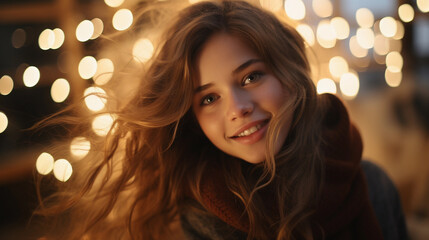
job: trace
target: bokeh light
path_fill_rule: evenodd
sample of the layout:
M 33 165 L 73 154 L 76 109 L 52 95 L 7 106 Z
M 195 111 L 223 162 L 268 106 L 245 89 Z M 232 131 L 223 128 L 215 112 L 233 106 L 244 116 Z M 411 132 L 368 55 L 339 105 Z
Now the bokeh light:
M 55 80 L 51 87 L 51 96 L 54 102 L 60 103 L 61 102 L 65 101 L 69 95 L 70 91 L 70 86 L 69 82 L 65 79 L 64 78 L 60 78 L 56 80 Z
M 336 35 L 334 30 L 330 24 L 330 21 L 326 20 L 323 20 L 319 22 L 316 33 L 317 40 L 320 45 L 325 48 L 332 48 L 335 46 L 336 42 Z
M 312 29 L 309 25 L 305 24 L 299 24 L 296 28 L 296 29 L 299 33 L 302 36 L 309 46 L 313 46 L 315 43 L 315 38 L 314 33 Z
M 92 78 L 95 74 L 97 70 L 97 62 L 95 58 L 91 56 L 86 56 L 79 61 L 78 69 L 79 75 L 84 79 L 88 79 Z
M 98 87 L 89 87 L 84 91 L 84 95 L 85 99 L 84 100 L 86 105 L 88 109 L 95 112 L 98 111 L 102 110 L 105 106 L 106 102 L 106 93 L 102 88 Z
M 56 49 L 60 48 L 63 44 L 65 39 L 65 35 L 63 31 L 59 28 L 55 28 L 53 31 L 54 35 L 54 42 L 51 47 L 51 49 Z
M 336 57 L 331 58 L 329 62 L 329 69 L 332 76 L 336 78 L 340 78 L 343 74 L 348 72 L 349 71 L 349 67 L 347 62 L 343 57 L 339 56 L 334 56 Z
M 132 24 L 133 22 L 133 16 L 132 12 L 128 9 L 119 9 L 114 15 L 112 20 L 113 26 L 116 30 L 121 31 L 128 29 Z
M 415 13 L 413 8 L 411 5 L 407 4 L 402 4 L 398 9 L 398 14 L 400 19 L 404 22 L 411 22 L 414 18 Z
M 326 78 L 322 78 L 324 79 L 320 79 L 317 83 L 317 93 L 320 94 L 325 93 L 329 93 L 336 94 L 337 92 L 337 88 L 335 83 L 332 79 Z
M 385 80 L 387 84 L 391 87 L 397 87 L 401 84 L 402 78 L 402 73 L 401 71 L 395 72 L 390 71 L 389 68 L 386 68 L 385 73 Z
M 84 21 L 80 22 L 76 29 L 76 36 L 77 40 L 81 42 L 85 42 L 89 40 L 93 36 L 94 32 L 94 26 L 92 22 L 88 20 L 82 20 Z
M 373 47 L 374 45 L 374 33 L 372 29 L 368 28 L 358 28 L 356 34 L 356 38 L 358 45 L 365 49 L 369 49 Z
M 38 41 L 39 47 L 43 50 L 47 50 L 51 48 L 54 44 L 55 40 L 55 33 L 50 29 L 45 29 L 44 32 L 43 30 L 39 36 Z
M 284 4 L 284 8 L 286 13 L 288 17 L 294 20 L 301 20 L 305 18 L 306 12 L 305 6 L 302 0 L 285 0 Z
M 23 81 L 25 86 L 28 87 L 32 87 L 36 85 L 39 82 L 40 78 L 40 72 L 38 68 L 34 66 L 29 66 L 24 72 L 23 77 Z
M 95 133 L 99 136 L 106 136 L 109 131 L 110 130 L 115 119 L 112 115 L 108 114 L 103 114 L 94 118 L 93 122 L 92 123 L 92 128 Z
M 340 89 L 343 95 L 347 98 L 351 99 L 355 97 L 358 93 L 360 84 L 359 83 L 359 79 L 357 75 L 349 72 L 342 75 L 340 81 Z
M 89 152 L 91 148 L 91 145 L 89 141 L 84 137 L 75 137 L 71 142 L 70 147 L 70 151 L 73 156 L 78 160 L 79 160 L 85 157 Z
M 348 23 L 344 18 L 340 17 L 334 17 L 331 21 L 330 23 L 332 27 L 333 28 L 337 39 L 341 40 L 345 39 L 349 36 L 350 32 L 350 28 Z
M 389 37 L 393 37 L 396 33 L 397 29 L 397 25 L 396 20 L 392 17 L 387 16 L 387 17 L 382 18 L 380 21 L 380 31 L 384 36 Z
M 5 95 L 7 95 L 13 90 L 14 84 L 13 80 L 10 76 L 6 75 L 5 75 L 0 78 L 0 94 Z
M 13 47 L 18 49 L 19 48 L 23 47 L 26 41 L 26 34 L 25 30 L 21 29 L 22 28 L 18 28 L 13 32 L 11 40 Z
M 359 26 L 360 26 L 363 28 L 370 28 L 373 26 L 374 22 L 374 16 L 371 10 L 370 10 L 366 8 L 361 8 L 356 11 L 356 20 Z
M 368 49 L 363 48 L 358 44 L 356 36 L 352 36 L 349 41 L 349 48 L 352 54 L 353 55 L 358 58 L 362 58 L 368 55 Z
M 403 64 L 403 60 L 402 55 L 398 52 L 394 51 L 389 53 L 388 53 L 386 57 L 386 65 L 390 72 L 399 72 L 402 70 Z
M 153 54 L 154 48 L 152 43 L 149 39 L 145 38 L 137 40 L 133 47 L 133 54 L 134 58 L 136 61 L 145 62 L 151 58 Z
M 123 4 L 124 0 L 104 0 L 105 4 L 109 6 L 110 7 L 117 7 Z
M 316 15 L 322 18 L 330 17 L 333 13 L 333 6 L 331 1 L 329 0 L 313 0 L 312 3 L 312 8 Z
M 280 10 L 282 7 L 283 1 L 281 0 L 260 0 L 260 5 L 264 8 L 271 11 L 275 12 Z
M 54 162 L 54 165 L 53 172 L 56 179 L 62 182 L 65 182 L 69 180 L 69 179 L 72 175 L 73 171 L 72 166 L 68 160 L 64 159 L 58 159 L 58 160 Z
M 6 129 L 8 125 L 8 119 L 6 115 L 2 112 L 0 112 L 0 133 L 3 133 Z
M 421 12 L 422 11 L 424 13 L 425 13 L 429 12 L 429 0 L 417 0 L 417 6 Z
M 38 173 L 42 175 L 46 175 L 48 174 L 53 170 L 54 166 L 54 159 L 52 155 L 48 153 L 44 152 L 40 154 L 36 161 L 36 169 Z
M 393 39 L 400 40 L 404 37 L 405 33 L 405 29 L 403 24 L 401 23 L 403 22 L 397 21 L 396 22 L 397 29 L 396 33 L 393 37 Z
M 113 75 L 114 70 L 114 66 L 113 62 L 109 59 L 108 58 L 104 58 L 97 61 L 97 68 L 96 72 L 93 77 L 94 81 L 97 85 L 103 85 L 109 82 L 111 79 Z
M 98 18 L 95 18 L 91 20 L 91 21 L 94 27 L 94 30 L 92 35 L 90 39 L 95 39 L 99 37 L 102 33 L 104 29 L 104 24 L 102 20 Z
M 375 37 L 374 42 L 374 51 L 379 55 L 386 55 L 389 51 L 390 41 L 386 37 L 381 34 L 377 34 Z

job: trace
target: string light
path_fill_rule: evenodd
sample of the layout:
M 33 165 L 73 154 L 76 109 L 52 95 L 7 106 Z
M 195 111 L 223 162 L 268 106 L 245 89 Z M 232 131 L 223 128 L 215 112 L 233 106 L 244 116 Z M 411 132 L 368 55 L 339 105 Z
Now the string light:
M 85 99 L 84 100 L 86 105 L 89 110 L 96 112 L 101 110 L 105 107 L 106 101 L 106 93 L 102 88 L 98 87 L 89 87 L 84 91 L 84 95 Z
M 336 57 L 331 58 L 329 62 L 329 69 L 332 76 L 336 78 L 340 78 L 343 74 L 348 72 L 349 71 L 349 67 L 347 62 L 343 57 L 339 56 L 334 56 Z
M 396 20 L 392 17 L 388 16 L 383 18 L 380 20 L 380 32 L 385 36 L 389 38 L 394 36 L 396 34 L 397 28 Z
M 149 39 L 145 38 L 141 39 L 139 39 L 134 45 L 133 50 L 133 54 L 134 58 L 136 61 L 145 62 L 151 58 L 153 54 L 154 48 L 152 43 Z
M 78 69 L 79 75 L 84 79 L 88 79 L 92 78 L 95 74 L 97 70 L 97 62 L 95 58 L 91 56 L 86 56 L 79 61 Z
M 109 59 L 108 58 L 104 58 L 97 61 L 97 68 L 96 73 L 95 73 L 93 78 L 95 83 L 98 85 L 104 85 L 110 81 L 112 77 L 114 70 L 114 66 L 113 62 Z
M 359 90 L 359 80 L 356 74 L 350 73 L 350 72 L 342 75 L 340 81 L 340 89 L 342 93 L 346 98 L 351 99 L 352 99 L 358 94 Z
M 351 52 L 354 56 L 358 58 L 362 58 L 368 55 L 368 49 L 363 48 L 358 44 L 356 36 L 352 36 L 349 41 L 349 48 Z
M 92 39 L 92 40 L 98 38 L 102 33 L 104 29 L 104 24 L 102 20 L 98 18 L 95 18 L 91 20 L 92 23 L 94 28 L 92 36 L 89 38 Z
M 94 32 L 94 26 L 92 22 L 88 20 L 83 20 L 85 21 L 80 22 L 76 29 L 76 36 L 77 40 L 81 42 L 85 42 L 89 40 L 93 36 Z
M 358 28 L 356 34 L 356 39 L 359 46 L 365 49 L 369 49 L 373 47 L 374 45 L 374 33 L 372 29 L 368 28 Z
M 40 79 L 40 72 L 38 68 L 34 66 L 29 66 L 24 72 L 23 77 L 23 81 L 25 86 L 28 87 L 32 87 L 36 85 Z
M 333 6 L 331 1 L 329 0 L 313 0 L 312 3 L 312 8 L 316 15 L 322 18 L 330 17 L 333 13 Z
M 54 162 L 53 172 L 56 179 L 62 182 L 65 182 L 69 180 L 69 179 L 72 175 L 73 171 L 72 166 L 68 160 L 64 159 L 59 159 Z
M 47 50 L 51 48 L 54 44 L 55 40 L 55 36 L 54 32 L 50 29 L 45 29 L 44 32 L 43 30 L 39 36 L 38 41 L 39 47 L 43 50 Z
M 329 93 L 336 94 L 337 92 L 337 88 L 335 83 L 332 79 L 326 78 L 322 78 L 324 79 L 320 79 L 317 83 L 317 92 L 318 94 Z
M 42 175 L 46 175 L 48 174 L 53 170 L 54 166 L 54 159 L 52 155 L 48 153 L 44 152 L 40 154 L 36 161 L 36 169 L 38 173 Z
M 415 16 L 414 10 L 412 6 L 408 4 L 402 4 L 398 9 L 398 14 L 400 19 L 404 22 L 411 22 L 414 18 L 414 14 Z
M 400 53 L 395 51 L 388 53 L 386 57 L 386 65 L 390 72 L 399 72 L 402 70 L 403 64 L 403 59 Z
M 5 95 L 7 95 L 13 90 L 14 84 L 13 80 L 10 76 L 6 75 L 5 75 L 0 78 L 0 94 Z
M 131 11 L 127 9 L 119 9 L 114 15 L 112 20 L 113 26 L 116 30 L 121 31 L 128 29 L 132 24 L 133 22 L 133 15 Z
M 344 18 L 340 17 L 333 17 L 335 18 L 331 19 L 330 23 L 332 27 L 333 28 L 337 39 L 342 40 L 348 38 L 348 37 L 350 33 L 350 28 L 348 23 Z
M 59 28 L 55 28 L 53 31 L 54 35 L 54 43 L 52 44 L 51 49 L 57 49 L 61 47 L 63 45 L 65 38 L 64 32 Z
M 93 122 L 92 123 L 92 128 L 95 133 L 99 136 L 106 136 L 109 131 L 110 130 L 115 119 L 112 115 L 108 114 L 103 114 L 94 118 Z
M 386 68 L 385 73 L 385 80 L 387 84 L 391 87 L 397 87 L 401 84 L 402 78 L 402 72 L 400 71 L 396 72 L 392 72 L 389 68 Z
M 110 7 L 118 7 L 123 4 L 124 0 L 104 0 L 105 4 Z
M 79 160 L 85 157 L 89 152 L 91 148 L 91 145 L 89 141 L 84 137 L 75 137 L 71 142 L 70 147 L 70 151 L 73 156 L 78 160 Z
M 371 10 L 370 10 L 366 8 L 361 8 L 356 11 L 356 20 L 359 26 L 363 28 L 370 28 L 373 26 L 374 22 L 374 16 Z
M 51 87 L 51 96 L 54 102 L 58 103 L 62 102 L 66 100 L 70 92 L 70 86 L 69 82 L 66 79 L 62 78 L 58 78 L 60 79 L 55 80 Z
M 309 46 L 313 46 L 315 43 L 315 38 L 314 33 L 312 29 L 309 25 L 305 24 L 299 24 L 296 28 L 296 29 L 299 33 L 304 39 Z
M 285 0 L 284 7 L 286 13 L 288 17 L 294 20 L 300 20 L 304 19 L 306 10 L 305 7 L 304 3 L 300 0 Z
M 417 6 L 421 12 L 425 13 L 429 12 L 429 0 L 417 0 Z
M 326 20 L 323 20 L 319 22 L 316 33 L 317 40 L 320 45 L 325 48 L 332 48 L 335 46 L 336 42 L 336 35 L 334 30 L 330 24 L 330 21 Z
M 0 112 L 0 133 L 3 133 L 6 129 L 8 125 L 8 119 L 6 115 L 2 112 Z

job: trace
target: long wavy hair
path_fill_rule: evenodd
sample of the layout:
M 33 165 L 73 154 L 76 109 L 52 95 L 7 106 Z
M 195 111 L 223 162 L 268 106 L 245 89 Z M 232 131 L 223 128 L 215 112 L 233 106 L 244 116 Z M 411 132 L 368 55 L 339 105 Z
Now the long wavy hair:
M 189 196 L 201 202 L 201 180 L 207 168 L 213 166 L 221 168 L 227 187 L 241 200 L 250 224 L 248 239 L 312 239 L 311 231 L 312 225 L 311 216 L 317 205 L 323 180 L 323 164 L 320 147 L 320 118 L 316 91 L 311 79 L 304 41 L 294 28 L 281 21 L 271 13 L 246 2 L 238 1 L 214 1 L 194 4 L 180 11 L 162 36 L 156 51 L 145 72 L 140 77 L 140 84 L 134 97 L 119 111 L 115 113 L 116 119 L 110 131 L 104 140 L 98 143 L 104 147 L 99 151 L 94 151 L 75 166 L 75 174 L 67 184 L 67 189 L 61 191 L 44 201 L 42 211 L 45 215 L 63 213 L 64 219 L 58 222 L 63 234 L 62 239 L 79 239 L 87 235 L 91 239 L 173 239 L 183 201 Z M 254 50 L 291 94 L 277 114 L 271 121 L 267 132 L 266 159 L 263 163 L 249 166 L 243 161 L 227 155 L 210 143 L 199 127 L 191 108 L 194 90 L 198 85 L 196 59 L 205 43 L 210 37 L 219 32 L 223 32 L 238 38 Z M 289 111 L 293 111 L 292 126 L 281 151 L 274 155 L 274 146 Z M 261 189 L 271 188 L 279 214 L 272 215 L 261 199 Z

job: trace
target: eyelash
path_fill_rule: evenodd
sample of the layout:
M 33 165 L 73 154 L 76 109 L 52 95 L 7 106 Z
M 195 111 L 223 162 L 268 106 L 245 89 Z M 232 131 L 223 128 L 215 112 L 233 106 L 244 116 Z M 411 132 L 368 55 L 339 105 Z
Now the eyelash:
M 213 94 L 209 94 L 209 95 L 204 96 L 201 101 L 200 105 L 202 106 L 209 105 L 211 104 L 219 98 L 220 97 Z M 213 98 L 214 99 L 210 101 L 212 102 L 207 102 L 209 98 Z

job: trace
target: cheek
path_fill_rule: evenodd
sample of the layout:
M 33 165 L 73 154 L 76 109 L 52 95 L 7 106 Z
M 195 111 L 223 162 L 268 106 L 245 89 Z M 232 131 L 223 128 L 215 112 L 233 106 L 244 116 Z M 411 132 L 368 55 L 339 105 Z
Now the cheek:
M 202 130 L 208 139 L 209 138 L 212 142 L 214 141 L 221 136 L 222 130 L 222 125 L 219 119 L 219 115 L 217 114 L 201 114 L 201 113 L 196 115 L 197 117 L 198 122 Z

